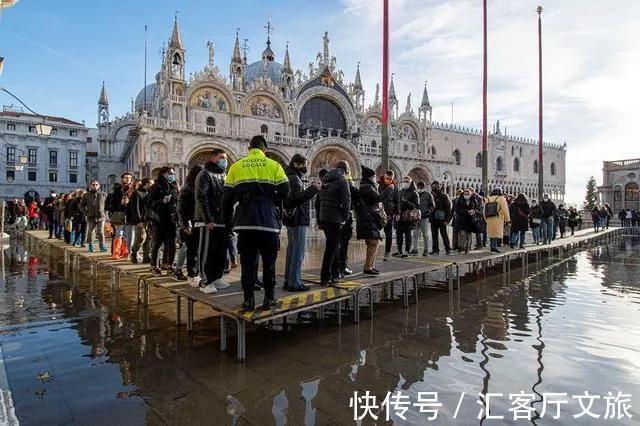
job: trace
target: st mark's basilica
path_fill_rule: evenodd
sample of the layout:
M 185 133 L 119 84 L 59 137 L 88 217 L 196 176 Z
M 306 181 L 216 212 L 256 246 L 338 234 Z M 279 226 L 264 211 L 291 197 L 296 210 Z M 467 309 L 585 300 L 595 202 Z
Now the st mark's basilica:
M 160 167 L 169 164 L 174 166 L 180 178 L 184 178 L 190 165 L 205 162 L 212 148 L 223 147 L 233 161 L 247 154 L 249 139 L 256 134 L 263 134 L 269 143 L 268 156 L 286 165 L 296 152 L 308 158 L 311 176 L 341 160 L 348 161 L 357 180 L 361 164 L 378 170 L 381 163 L 381 98 L 378 84 L 371 103 L 366 104 L 359 66 L 349 83 L 330 51 L 331 41 L 328 33 L 319 34 L 318 44 L 323 48 L 305 70 L 294 70 L 287 45 L 280 63 L 268 36 L 260 60 L 250 62 L 237 34 L 227 76 L 216 65 L 213 45 L 209 43 L 209 61 L 200 71 L 185 76 L 186 49 L 181 40 L 179 23 L 176 17 L 160 70 L 155 77 L 155 82 L 142 89 L 132 104 L 131 111 L 111 119 L 106 86 L 102 88 L 98 102 L 97 161 L 88 167 L 88 178 L 96 177 L 110 186 L 125 169 L 139 177 L 155 175 Z M 481 181 L 481 132 L 475 129 L 433 122 L 431 118 L 432 110 L 426 85 L 415 107 L 410 94 L 401 106 L 392 79 L 390 85 L 390 164 L 397 176 L 409 175 L 418 180 L 443 182 L 451 195 L 458 188 L 471 186 L 479 189 Z M 506 134 L 497 121 L 489 137 L 489 186 L 499 185 L 508 193 L 522 192 L 531 197 L 536 197 L 538 181 L 537 141 Z M 555 200 L 564 199 L 566 145 L 545 143 L 544 152 L 545 191 Z

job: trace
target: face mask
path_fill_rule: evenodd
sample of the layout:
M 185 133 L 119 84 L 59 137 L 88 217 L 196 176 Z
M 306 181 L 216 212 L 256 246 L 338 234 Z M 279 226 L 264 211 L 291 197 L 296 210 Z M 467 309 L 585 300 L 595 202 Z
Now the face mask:
M 217 164 L 221 169 L 226 170 L 228 163 L 228 162 L 225 158 L 218 160 Z
M 422 188 L 424 189 L 420 189 L 416 190 L 419 191 L 417 192 L 421 194 L 426 192 L 426 189 Z
M 411 183 L 409 182 L 403 182 L 403 187 L 404 189 L 408 189 L 410 187 Z
M 52 193 L 49 195 L 53 198 L 57 197 L 56 196 L 56 193 Z
M 296 169 L 302 174 L 305 175 L 308 173 L 308 169 L 305 165 L 304 167 L 300 167 Z
M 545 201 L 548 201 L 550 199 L 547 197 L 543 197 L 544 202 Z
M 165 175 L 166 180 L 167 179 L 169 183 L 171 183 L 175 182 L 175 174 L 172 174 L 168 173 L 166 174 Z
M 439 190 L 439 188 L 435 186 L 434 186 L 430 189 L 432 189 L 432 192 L 438 192 Z
M 464 194 L 463 196 L 465 200 L 470 200 L 471 196 L 470 194 Z

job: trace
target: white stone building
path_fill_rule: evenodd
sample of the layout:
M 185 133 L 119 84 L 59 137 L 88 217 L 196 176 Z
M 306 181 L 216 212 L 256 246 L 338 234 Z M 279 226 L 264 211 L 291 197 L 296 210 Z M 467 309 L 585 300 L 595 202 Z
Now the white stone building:
M 200 71 L 185 76 L 186 52 L 176 20 L 161 67 L 153 83 L 141 90 L 127 115 L 110 120 L 108 102 L 104 85 L 99 102 L 99 146 L 97 176 L 110 185 L 126 169 L 139 176 L 154 175 L 161 166 L 169 164 L 175 167 L 180 178 L 186 176 L 189 165 L 205 162 L 212 148 L 223 147 L 233 161 L 246 154 L 250 137 L 262 133 L 269 142 L 269 156 L 285 164 L 297 152 L 309 159 L 311 175 L 339 160 L 348 160 L 357 179 L 361 163 L 377 170 L 381 163 L 381 102 L 378 85 L 372 102 L 366 106 L 359 66 L 352 83 L 347 83 L 335 57 L 330 55 L 330 41 L 326 32 L 323 39 L 323 49 L 308 66 L 307 72 L 293 70 L 287 45 L 282 63 L 278 62 L 269 38 L 259 61 L 249 62 L 237 35 L 227 77 L 223 76 L 215 61 L 213 45 L 209 44 L 209 61 Z M 392 78 L 390 85 L 390 165 L 398 176 L 410 175 L 418 179 L 443 181 L 451 194 L 456 188 L 468 186 L 481 187 L 480 155 L 482 138 L 480 131 L 431 122 L 432 111 L 426 85 L 416 112 L 409 96 L 401 111 Z M 489 140 L 490 186 L 500 185 L 509 193 L 523 192 L 530 196 L 537 196 L 537 142 L 503 134 L 498 121 Z M 566 146 L 546 144 L 544 149 L 545 163 L 545 189 L 556 201 L 564 198 Z
M 36 199 L 44 199 L 53 189 L 59 193 L 66 193 L 86 186 L 85 157 L 88 130 L 84 124 L 60 117 L 45 116 L 47 124 L 53 127 L 51 135 L 46 137 L 37 134 L 36 125 L 42 123 L 42 117 L 5 107 L 0 114 L 0 143 L 2 147 L 2 153 L 0 165 L 0 199 L 7 200 L 15 198 Z M 26 157 L 26 163 L 21 164 L 20 157 Z M 16 170 L 16 164 L 20 165 L 23 170 Z
M 640 210 L 640 159 L 627 159 L 629 160 L 607 161 L 603 161 L 603 184 L 598 188 L 600 193 L 601 201 L 610 205 L 615 213 L 623 208 L 635 210 Z

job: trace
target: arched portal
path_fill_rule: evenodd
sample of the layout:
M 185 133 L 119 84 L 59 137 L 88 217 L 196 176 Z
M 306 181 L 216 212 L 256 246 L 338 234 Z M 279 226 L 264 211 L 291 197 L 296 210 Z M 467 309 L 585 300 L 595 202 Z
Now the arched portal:
M 320 150 L 315 156 L 311 162 L 310 171 L 310 176 L 318 176 L 319 171 L 323 168 L 329 170 L 333 169 L 338 162 L 343 160 L 347 162 L 351 170 L 351 174 L 354 178 L 360 174 L 360 167 L 357 161 L 349 151 L 338 146 L 331 145 Z
M 307 101 L 303 106 L 300 115 L 300 124 L 299 133 L 300 137 L 304 137 L 308 134 L 315 138 L 317 137 L 340 136 L 347 130 L 347 125 L 345 117 L 339 106 L 330 99 L 322 97 L 314 97 Z
M 288 164 L 287 160 L 282 156 L 278 153 L 271 150 L 270 150 L 266 152 L 266 157 L 267 157 L 279 163 L 283 168 L 287 166 Z

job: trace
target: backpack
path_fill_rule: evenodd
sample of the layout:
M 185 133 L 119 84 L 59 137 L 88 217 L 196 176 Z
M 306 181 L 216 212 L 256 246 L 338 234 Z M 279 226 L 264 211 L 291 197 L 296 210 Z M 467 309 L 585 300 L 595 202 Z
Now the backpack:
M 499 205 L 497 201 L 499 197 L 494 201 L 488 202 L 487 202 L 485 206 L 485 217 L 495 217 L 499 215 L 498 210 L 499 212 Z

